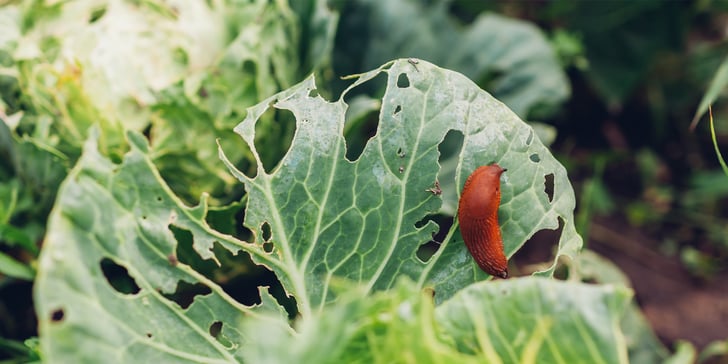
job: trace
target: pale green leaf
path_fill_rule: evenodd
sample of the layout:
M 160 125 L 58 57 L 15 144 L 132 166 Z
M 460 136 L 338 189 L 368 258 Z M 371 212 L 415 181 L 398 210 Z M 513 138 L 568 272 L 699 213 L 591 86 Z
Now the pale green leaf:
M 591 285 L 561 282 L 540 278 L 529 277 L 489 283 L 475 283 L 435 309 L 432 299 L 407 280 L 402 280 L 390 290 L 366 296 L 359 290 L 351 290 L 309 320 L 303 320 L 296 337 L 259 323 L 248 324 L 245 332 L 256 333 L 245 356 L 252 363 L 627 363 L 626 347 L 618 324 L 631 294 L 629 290 L 608 285 Z
M 459 351 L 481 355 L 486 363 L 627 363 L 627 351 L 624 338 L 619 328 L 622 314 L 632 294 L 626 288 L 608 285 L 600 286 L 532 278 L 505 280 L 471 285 L 437 308 L 436 321 L 452 337 Z
M 711 104 L 715 102 L 718 98 L 725 90 L 728 85 L 728 56 L 721 64 L 713 77 L 707 90 L 703 96 L 689 128 L 694 129 L 700 119 L 708 110 Z
M 128 133 L 131 148 L 121 164 L 115 164 L 99 154 L 95 131 L 85 145 L 83 155 L 60 188 L 57 201 L 50 216 L 34 289 L 34 300 L 38 317 L 41 348 L 45 358 L 53 362 L 170 362 L 210 363 L 237 362 L 241 359 L 243 336 L 238 327 L 245 317 L 276 317 L 284 314 L 274 300 L 262 294 L 262 306 L 248 307 L 238 303 L 209 278 L 194 270 L 177 256 L 178 243 L 170 228 L 185 230 L 192 234 L 194 250 L 204 259 L 215 259 L 211 249 L 216 243 L 235 253 L 243 250 L 258 256 L 257 260 L 274 265 L 258 247 L 216 232 L 208 227 L 204 219 L 207 211 L 206 196 L 197 207 L 186 207 L 163 182 L 151 161 L 146 140 L 140 134 Z M 168 297 L 181 288 L 183 283 L 205 286 L 210 293 L 197 295 L 186 309 Z M 113 285 L 113 278 L 103 271 L 104 264 L 113 264 L 125 269 L 137 290 L 125 290 Z M 211 328 L 221 325 L 219 334 L 213 338 Z M 288 328 L 284 320 L 269 320 L 273 326 L 281 321 Z
M 452 229 L 438 251 L 427 263 L 415 256 L 419 246 L 429 241 L 439 226 L 425 217 L 440 210 L 442 198 L 430 192 L 438 176 L 438 145 L 450 130 L 460 131 L 464 138 L 454 178 L 457 186 L 462 186 L 467 176 L 478 166 L 496 162 L 509 169 L 502 183 L 502 201 L 499 213 L 506 254 L 511 257 L 536 231 L 557 228 L 562 220 L 563 228 L 556 257 L 563 255 L 575 256 L 582 243 L 573 223 L 574 194 L 564 169 L 535 135 L 533 129 L 506 107 L 461 74 L 440 68 L 424 61 L 411 59 L 393 61 L 373 71 L 360 75 L 346 93 L 381 74 L 387 78 L 386 91 L 381 99 L 377 134 L 369 140 L 357 161 L 345 159 L 346 145 L 342 135 L 347 107 L 343 95 L 333 103 L 315 95 L 316 84 L 311 78 L 250 108 L 247 118 L 235 128 L 257 159 L 258 151 L 254 143 L 256 122 L 270 106 L 291 111 L 296 117 L 296 131 L 289 152 L 274 169 L 268 171 L 258 158 L 257 176 L 250 176 L 238 171 L 222 152 L 222 159 L 245 185 L 248 201 L 244 224 L 260 237 L 266 225 L 270 227 L 274 249 L 270 258 L 278 264 L 272 267 L 289 293 L 296 297 L 301 315 L 308 316 L 335 297 L 330 284 L 335 277 L 343 277 L 362 284 L 369 290 L 389 289 L 400 275 L 409 276 L 419 287 L 434 286 L 437 301 L 445 300 L 464 286 L 487 277 L 470 258 L 460 237 Z M 553 199 L 549 200 L 545 190 L 545 181 L 553 179 Z M 551 275 L 552 266 L 540 274 Z
M 0 251 L 0 275 L 4 275 L 15 278 L 31 281 L 35 276 L 35 272 L 29 265 L 21 263 L 10 256 Z
M 667 358 L 669 353 L 666 347 L 662 344 L 653 331 L 649 321 L 645 318 L 636 302 L 633 301 L 626 305 L 621 322 L 621 329 L 625 338 L 630 363 L 653 363 L 662 362 Z M 569 262 L 569 280 L 593 282 L 631 289 L 631 283 L 628 278 L 616 265 L 605 258 L 590 250 L 582 250 L 576 260 Z
M 663 362 L 665 364 L 686 364 L 695 363 L 697 355 L 696 351 L 693 345 L 686 341 L 680 341 L 677 342 L 675 354 Z

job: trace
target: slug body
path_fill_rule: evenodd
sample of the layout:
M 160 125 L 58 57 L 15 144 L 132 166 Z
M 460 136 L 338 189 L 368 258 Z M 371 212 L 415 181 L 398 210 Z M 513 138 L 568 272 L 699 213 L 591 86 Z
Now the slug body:
M 504 249 L 498 221 L 498 209 L 501 197 L 500 188 L 500 176 L 505 170 L 495 163 L 490 165 L 477 168 L 468 178 L 465 183 L 459 202 L 458 215 L 461 233 L 468 250 L 480 268 L 488 274 L 502 278 L 507 278 L 507 260 L 504 254 Z

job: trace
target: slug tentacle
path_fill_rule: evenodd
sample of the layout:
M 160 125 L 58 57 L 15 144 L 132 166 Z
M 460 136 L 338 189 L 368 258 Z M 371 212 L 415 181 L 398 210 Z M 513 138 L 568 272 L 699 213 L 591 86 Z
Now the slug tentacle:
M 507 260 L 505 256 L 501 234 L 497 215 L 500 202 L 500 176 L 506 170 L 495 164 L 478 167 L 467 179 L 459 202 L 458 215 L 462 237 L 470 253 L 480 268 L 489 274 L 503 278 L 507 278 Z

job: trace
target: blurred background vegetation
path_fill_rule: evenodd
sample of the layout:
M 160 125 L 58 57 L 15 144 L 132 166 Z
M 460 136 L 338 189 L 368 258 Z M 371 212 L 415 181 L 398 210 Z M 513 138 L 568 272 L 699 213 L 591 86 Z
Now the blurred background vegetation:
M 150 138 L 157 167 L 176 193 L 193 204 L 203 191 L 211 194 L 215 204 L 209 222 L 219 230 L 246 236 L 239 225 L 243 191 L 217 159 L 215 139 L 219 137 L 228 153 L 240 145 L 231 130 L 244 117 L 245 108 L 315 72 L 324 97 L 336 96 L 348 83 L 338 77 L 363 72 L 397 57 L 417 57 L 465 74 L 533 125 L 566 167 L 577 193 L 577 225 L 588 249 L 610 259 L 629 277 L 639 304 L 662 342 L 670 347 L 684 339 L 702 348 L 717 339 L 728 339 L 728 177 L 721 171 L 706 120 L 689 129 L 700 103 L 712 83 L 726 85 L 728 61 L 728 1 L 482 1 L 335 0 L 327 1 L 173 2 L 150 0 L 80 1 L 0 1 L 0 217 L 0 358 L 28 358 L 36 332 L 31 291 L 37 254 L 42 247 L 45 221 L 59 185 L 76 160 L 89 125 L 101 123 L 104 153 L 119 161 L 125 150 L 123 129 L 138 129 Z M 360 149 L 376 129 L 376 104 L 364 93 L 351 96 L 346 138 L 351 150 Z M 264 162 L 269 167 L 286 152 L 293 130 L 290 115 L 270 115 L 255 139 L 265 146 Z M 240 302 L 259 285 L 275 284 L 269 274 L 245 262 L 217 273 L 219 280 L 239 291 Z M 724 152 L 728 149 L 728 91 L 722 86 L 712 96 L 716 140 Z M 555 240 L 540 234 L 513 258 L 522 271 L 551 255 Z M 254 168 L 243 150 L 233 157 L 240 166 Z M 371 88 L 368 95 L 381 94 L 381 89 Z M 199 262 L 198 269 L 216 270 Z

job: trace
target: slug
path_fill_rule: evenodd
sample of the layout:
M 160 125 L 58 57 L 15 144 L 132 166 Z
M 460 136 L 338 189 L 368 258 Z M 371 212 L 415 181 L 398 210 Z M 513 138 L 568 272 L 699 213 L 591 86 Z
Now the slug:
M 477 168 L 468 178 L 465 183 L 459 202 L 458 217 L 461 233 L 468 250 L 480 268 L 488 274 L 502 278 L 508 278 L 507 265 L 507 260 L 504 254 L 504 249 L 498 221 L 498 209 L 501 197 L 500 188 L 500 175 L 507 170 L 494 163 L 490 165 Z

